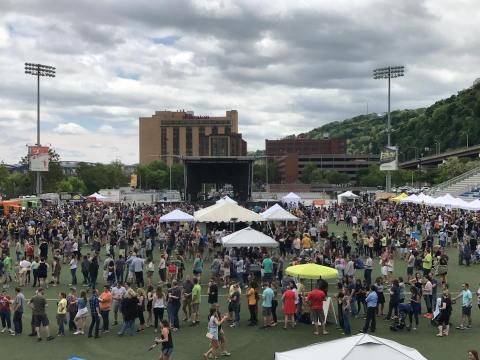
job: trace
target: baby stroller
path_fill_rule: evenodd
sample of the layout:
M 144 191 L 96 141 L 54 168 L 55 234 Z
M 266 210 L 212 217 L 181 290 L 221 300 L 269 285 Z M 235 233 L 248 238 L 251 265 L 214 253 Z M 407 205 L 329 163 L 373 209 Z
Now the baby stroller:
M 406 323 L 406 319 L 407 317 L 412 311 L 410 304 L 406 303 L 400 303 L 398 306 L 398 317 L 394 319 L 391 325 L 390 326 L 390 330 L 395 332 L 405 330 L 410 331 L 411 327 L 410 323 L 407 327 Z

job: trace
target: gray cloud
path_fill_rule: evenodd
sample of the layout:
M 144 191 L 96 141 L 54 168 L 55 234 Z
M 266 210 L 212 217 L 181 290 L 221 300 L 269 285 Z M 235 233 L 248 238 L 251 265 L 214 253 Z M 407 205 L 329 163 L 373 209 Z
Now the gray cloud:
M 52 0 L 0 1 L 0 52 L 0 68 L 5 69 L 0 84 L 0 130 L 14 124 L 22 132 L 21 139 L 11 131 L 6 132 L 9 141 L 0 143 L 0 160 L 15 161 L 24 150 L 25 139 L 35 138 L 35 80 L 23 74 L 23 62 L 31 61 L 57 65 L 57 78 L 42 80 L 42 120 L 52 123 L 41 137 L 66 152 L 65 157 L 95 161 L 101 155 L 105 160 L 114 153 L 100 154 L 92 145 L 103 147 L 122 138 L 125 142 L 114 155 L 129 163 L 137 161 L 136 119 L 162 109 L 190 109 L 203 114 L 223 114 L 226 109 L 238 109 L 240 117 L 240 129 L 249 143 L 249 149 L 263 148 L 265 137 L 277 138 L 287 134 L 302 132 L 325 123 L 364 113 L 368 102 L 370 111 L 381 112 L 386 111 L 386 82 L 372 80 L 372 69 L 392 64 L 407 64 L 406 78 L 393 81 L 392 94 L 393 108 L 424 106 L 470 85 L 475 78 L 480 56 L 480 40 L 476 34 L 480 4 L 474 0 L 466 0 L 461 7 L 452 0 L 405 0 L 397 2 L 377 0 L 325 2 L 320 0 L 302 3 L 280 0 L 276 2 L 245 0 L 187 1 L 106 1 L 80 0 L 74 4 Z M 70 135 L 68 144 L 52 130 L 71 122 L 87 129 L 89 133 Z M 167 44 L 151 40 L 155 39 L 175 39 Z M 88 142 L 88 135 L 96 138 Z

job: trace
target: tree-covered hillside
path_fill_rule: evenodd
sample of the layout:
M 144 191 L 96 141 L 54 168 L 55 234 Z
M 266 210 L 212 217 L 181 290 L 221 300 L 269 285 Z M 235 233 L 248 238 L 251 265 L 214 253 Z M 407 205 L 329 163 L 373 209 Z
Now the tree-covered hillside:
M 447 150 L 466 146 L 468 136 L 469 145 L 480 144 L 480 83 L 472 87 L 461 91 L 457 94 L 437 102 L 429 107 L 412 110 L 400 110 L 392 112 L 392 144 L 399 147 L 401 161 L 415 157 L 415 150 L 413 146 L 417 148 L 418 156 L 433 154 L 436 148 L 436 140 L 440 143 L 441 152 Z M 359 116 L 339 122 L 333 122 L 310 131 L 307 135 L 312 138 L 321 138 L 324 133 L 329 133 L 331 138 L 347 138 L 348 153 L 378 153 L 387 141 L 386 130 L 387 114 L 369 114 Z

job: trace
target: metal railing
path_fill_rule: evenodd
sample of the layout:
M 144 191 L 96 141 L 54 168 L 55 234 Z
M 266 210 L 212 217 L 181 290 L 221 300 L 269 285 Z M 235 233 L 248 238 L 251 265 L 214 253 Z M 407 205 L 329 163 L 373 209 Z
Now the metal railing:
M 436 194 L 435 193 L 443 190 L 448 187 L 452 185 L 460 182 L 470 177 L 479 173 L 480 173 L 480 166 L 479 166 L 470 170 L 455 177 L 437 185 L 433 187 L 429 190 L 430 195 Z

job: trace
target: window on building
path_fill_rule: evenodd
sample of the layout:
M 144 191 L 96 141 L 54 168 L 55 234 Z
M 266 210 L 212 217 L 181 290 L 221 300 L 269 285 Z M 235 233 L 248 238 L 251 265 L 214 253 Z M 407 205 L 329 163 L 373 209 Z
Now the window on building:
M 212 135 L 218 135 L 218 128 L 217 126 L 213 126 L 211 130 L 212 131 Z
M 180 143 L 179 138 L 179 129 L 178 127 L 174 127 L 173 130 L 173 154 L 178 156 L 180 148 L 179 143 Z
M 229 140 L 227 136 L 212 136 L 211 138 L 210 136 L 211 146 L 211 151 L 210 155 L 213 156 L 227 156 L 229 155 L 228 148 L 228 140 Z
M 166 154 L 167 152 L 167 129 L 165 128 L 161 128 L 161 154 Z
M 187 156 L 191 156 L 193 155 L 192 146 L 193 148 L 192 135 L 192 129 L 191 127 L 187 127 L 186 130 L 186 154 Z

